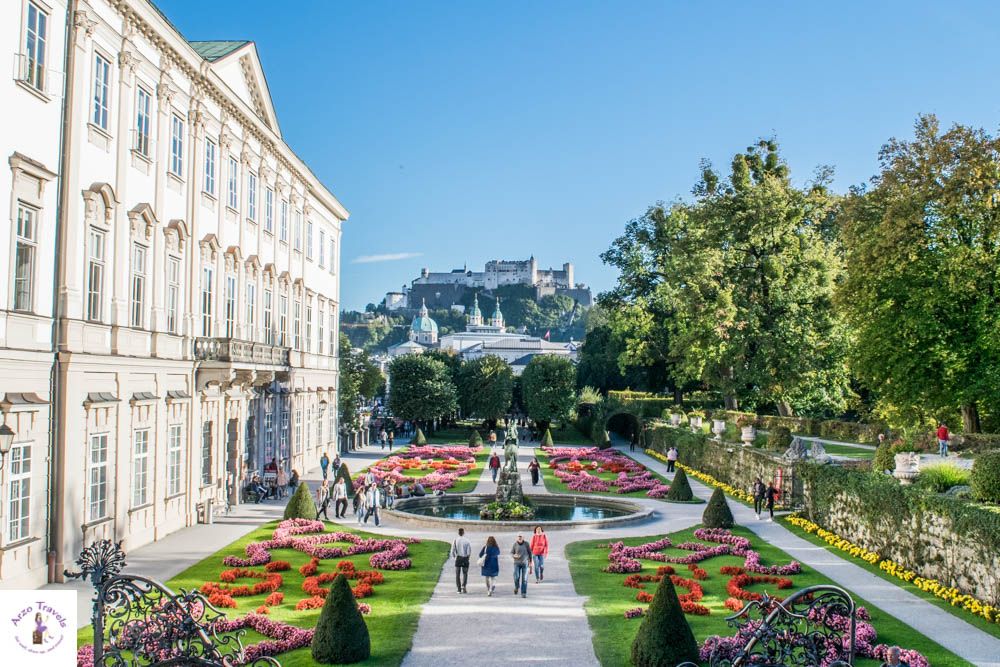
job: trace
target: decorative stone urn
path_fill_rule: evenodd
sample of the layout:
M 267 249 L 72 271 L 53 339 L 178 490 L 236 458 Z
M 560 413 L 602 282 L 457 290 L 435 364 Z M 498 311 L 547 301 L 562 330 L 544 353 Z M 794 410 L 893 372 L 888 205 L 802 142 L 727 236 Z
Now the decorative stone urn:
M 678 413 L 670 413 L 670 425 L 676 427 L 680 425 L 682 415 Z
M 692 432 L 697 432 L 701 430 L 702 426 L 702 421 L 704 419 L 700 416 L 690 416 L 689 421 L 691 428 Z
M 892 475 L 899 481 L 901 485 L 910 485 L 919 474 L 920 457 L 918 453 L 914 452 L 905 452 L 894 455 L 895 468 Z
M 715 434 L 716 438 L 721 440 L 722 434 L 725 432 L 726 424 L 725 420 L 713 419 L 712 432 Z
M 746 448 L 747 447 L 751 446 L 756 436 L 756 431 L 753 425 L 741 427 L 741 440 Z

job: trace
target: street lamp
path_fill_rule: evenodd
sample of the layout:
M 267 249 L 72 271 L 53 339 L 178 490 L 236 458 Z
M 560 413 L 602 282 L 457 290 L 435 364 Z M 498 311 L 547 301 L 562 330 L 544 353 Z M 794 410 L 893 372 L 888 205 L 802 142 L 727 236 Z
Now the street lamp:
M 0 425 L 0 469 L 2 469 L 7 455 L 11 449 L 15 433 L 5 422 L 4 424 Z

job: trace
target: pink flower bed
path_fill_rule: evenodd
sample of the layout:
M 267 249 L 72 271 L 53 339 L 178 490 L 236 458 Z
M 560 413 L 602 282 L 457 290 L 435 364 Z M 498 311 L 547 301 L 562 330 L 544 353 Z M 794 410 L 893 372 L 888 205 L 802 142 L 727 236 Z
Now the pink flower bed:
M 392 484 L 420 482 L 424 487 L 434 491 L 451 489 L 459 479 L 467 475 L 476 468 L 475 456 L 483 451 L 483 447 L 425 445 L 410 447 L 406 450 L 375 463 L 370 469 L 380 483 L 387 478 Z M 417 477 L 404 474 L 405 470 L 432 470 L 426 476 Z M 360 474 L 353 480 L 357 483 L 362 481 L 364 474 Z
M 416 543 L 414 538 L 387 539 L 363 538 L 347 532 L 322 533 L 325 528 L 323 522 L 305 519 L 291 519 L 280 522 L 272 535 L 272 539 L 261 542 L 252 542 L 245 547 L 246 558 L 228 556 L 223 559 L 224 564 L 231 567 L 247 567 L 263 565 L 271 561 L 271 549 L 292 548 L 321 559 L 337 558 L 370 553 L 369 563 L 371 567 L 384 570 L 406 570 L 411 566 L 407 544 Z M 346 547 L 323 546 L 333 542 L 348 542 L 352 546 Z
M 636 461 L 613 450 L 604 450 L 595 447 L 585 448 L 564 448 L 548 448 L 549 462 L 548 466 L 553 472 L 554 476 L 567 486 L 570 490 L 589 493 L 607 493 L 614 486 L 619 494 L 626 494 L 645 490 L 648 498 L 663 498 L 669 489 L 650 470 Z M 616 478 L 606 481 L 593 474 L 602 472 L 617 474 Z

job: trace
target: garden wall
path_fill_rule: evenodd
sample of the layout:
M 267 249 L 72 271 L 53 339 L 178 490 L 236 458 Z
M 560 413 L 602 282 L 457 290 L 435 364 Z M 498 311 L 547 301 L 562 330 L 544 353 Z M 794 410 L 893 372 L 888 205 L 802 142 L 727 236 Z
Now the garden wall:
M 808 464 L 789 464 L 776 459 L 766 452 L 732 443 L 717 443 L 703 434 L 695 434 L 686 429 L 660 425 L 651 429 L 646 446 L 661 453 L 676 444 L 681 462 L 738 488 L 747 489 L 755 476 L 771 480 L 779 468 L 783 470 L 785 502 L 795 506 L 803 505 L 805 517 L 828 530 L 926 578 L 933 579 L 995 605 L 1000 603 L 1000 514 L 965 501 L 937 494 L 915 487 L 903 487 L 894 478 L 839 466 Z

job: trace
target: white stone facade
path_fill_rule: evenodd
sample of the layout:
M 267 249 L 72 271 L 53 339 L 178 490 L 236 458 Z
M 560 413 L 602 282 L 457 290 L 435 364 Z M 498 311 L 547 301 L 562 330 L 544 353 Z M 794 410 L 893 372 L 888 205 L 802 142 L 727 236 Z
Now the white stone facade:
M 57 577 L 84 545 L 101 538 L 122 540 L 127 551 L 195 522 L 208 504 L 237 500 L 244 477 L 275 456 L 302 472 L 336 444 L 340 228 L 349 213 L 283 141 L 253 42 L 188 43 L 147 0 L 11 0 L 0 11 L 4 49 L 26 65 L 2 84 L 6 114 L 0 140 L 9 164 L 9 212 L 0 242 L 8 258 L 8 281 L 0 281 L 0 411 L 16 433 L 14 450 L 3 465 L 0 513 L 0 588 L 36 585 Z M 38 67 L 38 34 L 37 15 L 45 14 L 44 66 Z M 25 504 L 20 497 L 26 481 L 31 491 Z M 69 20 L 69 44 L 62 44 Z

